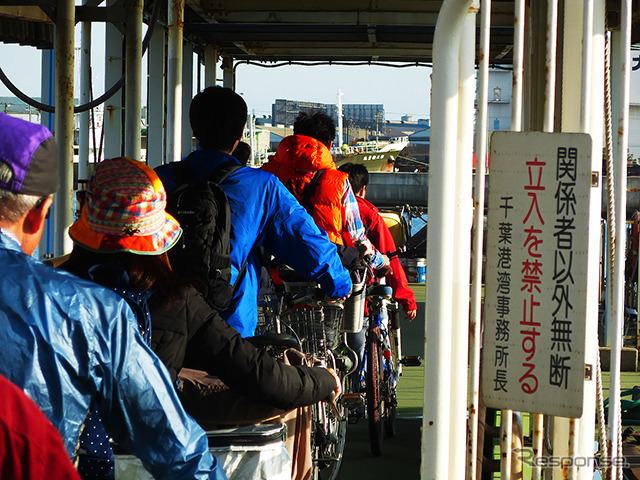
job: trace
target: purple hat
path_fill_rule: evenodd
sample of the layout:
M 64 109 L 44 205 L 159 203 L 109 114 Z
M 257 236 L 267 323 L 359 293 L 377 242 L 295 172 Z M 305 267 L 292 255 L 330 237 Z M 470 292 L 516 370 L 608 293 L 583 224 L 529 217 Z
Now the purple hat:
M 0 189 L 22 194 L 41 196 L 47 196 L 56 192 L 59 186 L 59 182 L 57 166 L 57 149 L 55 140 L 52 134 L 46 127 L 0 113 Z

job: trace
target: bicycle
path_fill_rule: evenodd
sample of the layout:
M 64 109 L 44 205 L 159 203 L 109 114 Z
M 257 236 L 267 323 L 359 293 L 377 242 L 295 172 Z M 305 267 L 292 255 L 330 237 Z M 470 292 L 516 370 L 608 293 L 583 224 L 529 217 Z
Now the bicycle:
M 287 334 L 292 334 L 298 341 L 300 348 L 316 365 L 334 369 L 343 382 L 343 392 L 346 387 L 346 377 L 354 370 L 357 359 L 356 355 L 345 343 L 341 327 L 344 309 L 343 304 L 324 301 L 324 295 L 317 285 L 297 277 L 296 272 L 281 273 L 288 291 L 283 295 L 273 298 L 262 307 L 268 328 Z M 346 438 L 347 417 L 345 408 L 340 398 L 330 402 L 322 402 L 312 405 L 311 412 L 312 419 L 311 440 L 313 466 L 311 479 L 316 480 L 333 480 L 337 477 L 342 460 Z
M 345 394 L 344 401 L 348 409 L 356 413 L 353 417 L 357 421 L 362 415 L 358 413 L 359 408 L 366 407 L 366 417 L 368 422 L 370 446 L 373 456 L 381 456 L 384 437 L 393 438 L 397 431 L 397 386 L 403 365 L 419 365 L 421 361 L 418 356 L 402 358 L 399 317 L 400 313 L 399 306 L 393 299 L 393 289 L 389 286 L 375 283 L 366 288 L 366 298 L 369 308 L 369 322 L 365 335 L 364 355 L 360 366 L 358 380 L 360 385 L 364 384 L 364 393 L 355 391 Z M 371 269 L 365 266 L 360 280 L 365 284 L 373 275 Z M 360 295 L 365 296 L 364 292 Z

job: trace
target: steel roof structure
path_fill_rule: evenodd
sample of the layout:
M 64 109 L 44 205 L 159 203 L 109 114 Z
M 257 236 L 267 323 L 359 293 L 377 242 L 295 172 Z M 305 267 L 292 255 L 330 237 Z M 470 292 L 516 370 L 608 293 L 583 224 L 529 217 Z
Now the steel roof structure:
M 269 62 L 410 62 L 430 63 L 432 59 L 432 45 L 436 21 L 443 2 L 430 0 L 326 0 L 322 1 L 260 0 L 186 0 L 184 19 L 184 37 L 197 46 L 214 46 L 220 56 L 242 61 Z M 42 0 L 4 0 L 0 8 L 0 42 L 17 43 L 43 48 L 52 48 L 56 1 Z M 490 63 L 495 64 L 507 64 L 511 62 L 514 19 L 514 0 L 493 0 L 492 5 Z M 104 7 L 99 0 L 95 0 L 85 5 L 76 7 L 76 21 L 103 21 L 121 25 L 124 34 L 125 0 L 120 0 Z M 640 44 L 640 0 L 634 0 L 634 32 L 632 43 Z M 619 2 L 611 1 L 608 16 L 609 25 L 617 25 Z M 168 1 L 161 5 L 160 22 L 166 24 Z M 150 19 L 153 1 L 145 3 L 145 21 Z

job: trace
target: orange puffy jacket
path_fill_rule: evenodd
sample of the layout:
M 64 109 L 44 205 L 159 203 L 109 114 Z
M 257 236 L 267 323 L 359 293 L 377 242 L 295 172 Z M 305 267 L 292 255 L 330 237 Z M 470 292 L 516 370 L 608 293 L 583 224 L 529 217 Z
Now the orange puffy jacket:
M 331 241 L 337 244 L 344 244 L 342 236 L 344 221 L 344 211 L 342 200 L 347 174 L 337 170 L 329 149 L 321 142 L 311 137 L 300 135 L 293 135 L 284 138 L 279 145 L 276 153 L 262 168 L 278 177 L 297 199 L 309 212 L 317 225 L 327 233 Z M 313 193 L 310 197 L 307 206 L 303 201 L 305 190 L 319 170 L 324 170 Z

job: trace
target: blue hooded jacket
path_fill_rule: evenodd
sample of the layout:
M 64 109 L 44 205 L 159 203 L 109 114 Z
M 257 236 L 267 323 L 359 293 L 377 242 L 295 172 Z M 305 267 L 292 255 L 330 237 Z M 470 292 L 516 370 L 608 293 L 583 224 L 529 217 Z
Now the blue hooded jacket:
M 115 292 L 45 265 L 23 253 L 19 244 L 0 232 L 0 263 L 4 271 L 0 278 L 0 373 L 24 390 L 35 402 L 60 432 L 70 457 L 74 456 L 82 426 L 93 399 L 108 431 L 114 440 L 139 458 L 147 470 L 157 478 L 170 479 L 201 479 L 226 480 L 226 474 L 209 450 L 206 434 L 184 411 L 173 388 L 169 375 L 161 362 L 146 345 L 139 332 L 135 315 L 125 301 Z
M 232 269 L 231 282 L 235 281 L 246 259 L 246 270 L 228 310 L 222 314 L 223 318 L 244 337 L 254 335 L 257 322 L 257 299 L 259 287 L 260 265 L 257 247 L 265 246 L 269 253 L 293 268 L 299 273 L 317 281 L 329 297 L 338 298 L 347 296 L 351 290 L 351 281 L 349 273 L 342 265 L 334 244 L 330 242 L 325 232 L 319 229 L 306 211 L 275 176 L 262 170 L 246 167 L 233 172 L 220 185 L 228 197 L 231 213 L 231 251 Z M 232 156 L 219 151 L 201 150 L 191 153 L 185 160 L 199 178 L 205 178 L 221 164 L 230 161 L 240 162 Z M 155 169 L 168 193 L 177 187 L 177 181 L 170 165 L 163 165 Z

